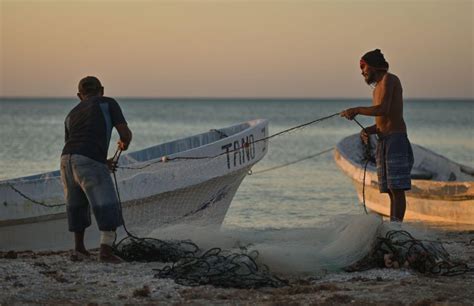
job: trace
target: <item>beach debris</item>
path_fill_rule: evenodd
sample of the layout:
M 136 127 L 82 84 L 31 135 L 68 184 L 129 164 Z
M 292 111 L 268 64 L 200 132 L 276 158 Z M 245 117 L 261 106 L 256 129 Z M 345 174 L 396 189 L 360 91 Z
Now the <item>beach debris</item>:
M 18 281 L 16 282 L 14 282 L 13 285 L 14 288 L 22 288 L 26 286 L 22 283 Z
M 149 286 L 145 285 L 141 288 L 135 289 L 133 292 L 133 297 L 149 297 L 151 292 Z
M 387 232 L 384 237 L 377 237 L 375 245 L 371 252 L 362 260 L 344 269 L 348 272 L 363 271 L 374 268 L 409 268 L 421 273 L 426 274 L 448 276 L 460 275 L 466 273 L 470 270 L 466 263 L 452 260 L 440 241 L 427 241 L 415 239 L 409 232 L 402 230 L 392 230 Z
M 6 252 L 0 252 L 0 258 L 11 259 L 17 259 L 18 257 L 18 256 L 17 252 L 13 251 L 8 251 Z
M 80 262 L 85 260 L 89 260 L 92 258 L 91 254 L 85 254 L 81 252 L 75 251 L 71 251 L 69 254 L 69 259 L 74 262 Z
M 16 252 L 14 251 L 8 251 L 8 252 L 4 254 L 4 258 L 9 259 L 16 259 L 18 256 Z
M 34 261 L 33 266 L 47 269 L 51 268 L 49 266 L 49 265 L 43 262 L 35 262 Z
M 44 271 L 39 271 L 39 273 L 51 278 L 60 283 L 69 283 L 69 279 L 68 281 L 61 272 L 54 270 L 48 270 Z

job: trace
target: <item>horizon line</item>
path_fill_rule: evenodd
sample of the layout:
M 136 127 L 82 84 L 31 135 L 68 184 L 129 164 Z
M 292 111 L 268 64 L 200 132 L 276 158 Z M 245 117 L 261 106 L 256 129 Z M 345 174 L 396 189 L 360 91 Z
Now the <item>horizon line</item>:
M 232 96 L 227 97 L 219 96 L 143 96 L 112 96 L 106 95 L 104 96 L 120 99 L 136 99 L 143 100 L 147 99 L 166 100 L 164 99 L 173 100 L 248 100 L 332 100 L 371 100 L 371 97 L 280 97 L 264 96 L 260 97 L 244 96 L 240 97 Z M 75 96 L 0 96 L 0 100 L 7 99 L 79 99 Z M 474 100 L 474 97 L 404 97 L 404 100 Z

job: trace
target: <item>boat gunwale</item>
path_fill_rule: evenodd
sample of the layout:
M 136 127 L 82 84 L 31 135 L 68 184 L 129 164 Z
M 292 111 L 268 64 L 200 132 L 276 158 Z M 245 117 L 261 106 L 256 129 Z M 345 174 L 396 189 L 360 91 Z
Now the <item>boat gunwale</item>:
M 468 187 L 470 190 L 473 186 L 473 181 L 446 181 L 427 179 L 416 179 L 412 178 L 412 184 L 421 185 L 427 185 L 434 186 L 438 185 L 447 186 L 457 186 L 462 185 Z M 357 135 L 358 134 L 354 134 L 344 138 L 337 144 L 335 148 L 335 152 L 339 154 L 347 161 L 356 168 L 362 170 L 364 165 L 358 163 L 348 156 L 344 150 L 341 150 L 341 144 L 344 140 L 348 139 Z M 438 154 L 422 146 L 411 143 L 412 146 L 420 148 L 425 151 L 433 154 L 444 159 L 448 162 L 461 167 L 461 166 L 469 168 L 468 166 L 461 164 L 455 162 L 444 156 Z M 369 163 L 366 171 L 371 174 L 376 176 L 376 168 Z M 362 182 L 361 179 L 357 181 Z M 353 177 L 352 175 L 349 176 Z
M 456 202 L 459 201 L 468 201 L 474 199 L 474 191 L 473 184 L 469 182 L 461 182 L 437 181 L 418 179 L 412 179 L 412 189 L 406 193 L 407 197 L 420 198 L 427 198 L 431 200 L 444 200 Z M 342 153 L 340 149 L 336 146 L 334 153 L 334 159 L 341 170 L 355 182 L 359 184 L 363 184 L 362 177 L 360 174 L 363 170 L 363 165 L 360 165 L 347 158 L 345 154 Z M 447 194 L 442 194 L 436 195 L 436 189 L 445 189 L 461 187 L 462 186 L 466 188 L 466 192 L 451 195 Z M 366 180 L 365 184 L 374 187 L 378 187 L 377 181 L 372 180 L 372 176 L 376 177 L 376 172 L 367 170 Z M 352 172 L 341 164 L 344 162 L 349 163 L 352 168 Z
M 241 125 L 245 124 L 249 124 L 248 127 L 236 133 L 209 143 L 193 148 L 166 155 L 161 156 L 151 159 L 145 161 L 135 162 L 126 165 L 134 165 L 138 166 L 144 163 L 151 163 L 155 162 L 160 159 L 164 156 L 171 158 L 179 157 L 185 153 L 193 152 L 197 150 L 206 148 L 220 143 L 226 142 L 230 139 L 235 138 L 255 128 L 261 124 L 268 125 L 268 119 L 254 119 L 219 129 L 220 130 L 232 128 Z M 189 138 L 195 137 L 207 134 L 213 131 L 209 131 L 204 133 L 198 134 L 168 142 L 160 144 L 137 151 L 132 153 L 144 151 L 149 149 L 168 144 L 185 140 Z
M 167 155 L 166 156 L 171 158 L 178 157 L 183 154 L 191 152 L 211 146 L 245 133 L 249 130 L 256 128 L 260 124 L 268 125 L 268 119 L 252 119 L 219 129 L 217 130 L 228 129 L 242 125 L 248 124 L 248 127 L 236 133 L 229 136 L 197 147 Z M 28 184 L 36 183 L 47 180 L 59 179 L 61 177 L 57 174 L 60 170 L 52 170 L 54 171 L 45 172 L 12 179 L 0 180 L 0 186 L 6 186 L 13 185 L 17 183 Z M 213 132 L 212 130 L 207 132 L 196 134 L 171 141 L 159 144 L 126 154 L 122 155 L 125 157 L 131 153 L 141 152 L 160 146 L 185 140 L 189 138 L 201 136 Z M 132 165 L 138 166 L 147 163 L 154 162 L 162 158 L 161 156 L 143 161 L 139 161 L 128 163 L 127 166 Z M 41 176 L 50 174 L 57 173 L 54 175 L 44 177 L 34 178 L 37 176 Z M 29 176 L 33 179 L 28 179 Z

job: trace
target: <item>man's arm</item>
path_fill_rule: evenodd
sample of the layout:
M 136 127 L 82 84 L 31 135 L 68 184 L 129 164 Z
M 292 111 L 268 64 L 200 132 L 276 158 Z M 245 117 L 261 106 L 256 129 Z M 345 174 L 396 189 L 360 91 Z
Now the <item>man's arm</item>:
M 65 144 L 68 141 L 69 137 L 68 124 L 69 126 L 69 116 L 67 117 L 66 118 L 64 122 L 65 134 Z
M 127 150 L 132 139 L 132 133 L 127 124 L 123 123 L 121 124 L 117 124 L 115 127 L 119 133 L 120 139 L 118 143 L 119 148 L 124 151 Z
M 65 142 L 67 142 L 69 138 L 69 135 L 67 127 L 65 125 L 65 139 L 64 137 Z
M 376 127 L 376 125 L 372 125 L 372 126 L 367 127 L 363 130 L 361 130 L 367 132 L 368 135 L 375 134 L 377 132 Z
M 368 142 L 369 137 L 371 134 L 375 134 L 377 131 L 376 125 L 372 125 L 372 126 L 367 127 L 361 130 L 360 135 L 360 137 L 365 144 L 369 143 Z
M 363 106 L 347 109 L 340 113 L 340 116 L 344 117 L 351 120 L 358 114 L 369 116 L 385 116 L 389 114 L 393 94 L 395 83 L 391 75 L 386 75 L 381 81 L 379 85 L 380 87 L 380 96 L 374 102 L 375 105 L 370 107 L 361 107 Z

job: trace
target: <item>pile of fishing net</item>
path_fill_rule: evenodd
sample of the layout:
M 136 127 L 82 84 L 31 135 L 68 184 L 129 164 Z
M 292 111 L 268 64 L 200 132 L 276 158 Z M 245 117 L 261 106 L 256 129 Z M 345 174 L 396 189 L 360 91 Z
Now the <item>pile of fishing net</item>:
M 443 246 L 441 242 L 415 239 L 410 233 L 404 230 L 388 230 L 384 236 L 378 236 L 373 248 L 369 254 L 361 260 L 345 269 L 348 272 L 368 270 L 374 268 L 410 268 L 420 273 L 427 274 L 449 276 L 464 274 L 470 270 L 466 263 L 459 261 L 452 260 L 449 254 Z
M 115 245 L 115 253 L 126 261 L 149 262 L 153 261 L 168 262 L 173 263 L 159 270 L 155 277 L 162 278 L 170 278 L 179 284 L 188 286 L 209 285 L 226 288 L 241 288 L 280 287 L 288 285 L 288 281 L 279 278 L 271 273 L 266 265 L 257 262 L 258 251 L 248 251 L 246 247 L 241 247 L 236 251 L 224 251 L 219 248 L 212 248 L 204 252 L 197 245 L 190 241 L 168 241 L 152 238 L 138 238 L 129 236 Z
M 226 229 L 217 231 L 198 227 L 176 226 L 150 233 L 151 238 L 141 238 L 129 236 L 115 245 L 115 253 L 127 261 L 148 262 L 157 261 L 167 263 L 164 267 L 158 270 L 155 276 L 159 278 L 171 278 L 177 283 L 188 286 L 207 285 L 229 288 L 252 288 L 288 286 L 289 282 L 276 276 L 283 275 L 294 277 L 313 277 L 321 273 L 345 271 L 363 271 L 375 268 L 403 268 L 415 270 L 420 273 L 446 276 L 462 274 L 471 271 L 466 263 L 453 260 L 439 241 L 415 239 L 409 232 L 391 223 L 383 222 L 379 215 L 370 214 L 357 216 L 339 216 L 316 228 L 263 229 Z M 418 230 L 409 230 L 418 234 Z M 191 241 L 196 241 L 202 248 Z

